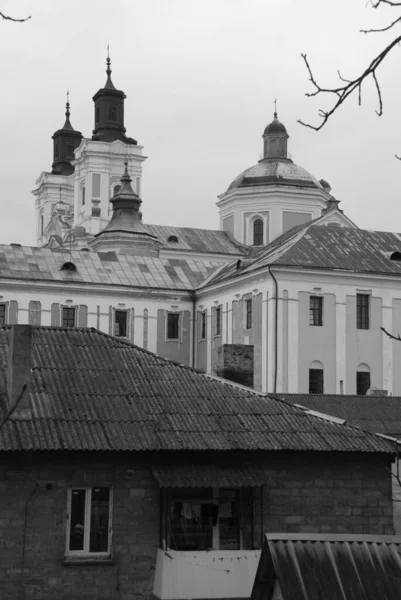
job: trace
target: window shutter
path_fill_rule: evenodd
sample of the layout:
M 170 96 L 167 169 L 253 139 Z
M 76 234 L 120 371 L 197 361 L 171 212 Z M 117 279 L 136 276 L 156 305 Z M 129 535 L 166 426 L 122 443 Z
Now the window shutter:
M 8 323 L 12 325 L 13 324 L 17 324 L 18 322 L 18 305 L 17 301 L 10 301 L 9 306 L 9 316 Z
M 88 310 L 86 305 L 79 305 L 78 312 L 78 327 L 87 327 L 87 314 Z
M 40 326 L 41 324 L 41 303 L 38 301 L 30 301 L 29 303 L 28 322 L 30 325 L 36 326 Z
M 109 308 L 109 334 L 112 335 L 114 334 L 113 319 L 113 309 L 111 305 Z
M 60 305 L 57 303 L 53 303 L 51 306 L 51 326 L 59 327 L 60 325 Z

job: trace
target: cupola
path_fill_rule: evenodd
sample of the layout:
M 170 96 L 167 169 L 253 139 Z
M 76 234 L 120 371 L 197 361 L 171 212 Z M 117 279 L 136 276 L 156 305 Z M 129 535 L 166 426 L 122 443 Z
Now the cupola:
M 287 141 L 289 136 L 284 125 L 278 120 L 277 112 L 275 109 L 273 121 L 268 125 L 266 127 L 263 134 L 264 145 L 263 160 L 270 159 L 280 159 L 289 160 L 287 154 Z
M 66 119 L 62 128 L 56 131 L 52 137 L 53 141 L 53 155 L 52 174 L 69 175 L 74 172 L 74 167 L 70 162 L 75 159 L 74 151 L 79 145 L 82 139 L 82 133 L 73 129 L 70 120 L 70 113 L 69 92 L 67 92 L 66 114 L 65 112 Z
M 136 145 L 137 141 L 132 138 L 128 138 L 125 134 L 126 130 L 124 126 L 124 101 L 126 97 L 124 92 L 116 89 L 111 79 L 111 61 L 108 54 L 106 62 L 107 66 L 106 70 L 107 78 L 105 86 L 98 91 L 93 97 L 95 112 L 95 126 L 93 133 L 92 140 L 97 141 L 113 142 L 117 140 L 120 140 L 127 144 Z

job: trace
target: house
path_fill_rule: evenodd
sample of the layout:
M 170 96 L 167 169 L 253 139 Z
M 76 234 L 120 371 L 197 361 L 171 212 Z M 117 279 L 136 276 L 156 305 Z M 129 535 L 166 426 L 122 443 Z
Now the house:
M 308 600 L 315 598 L 321 600 L 359 600 L 363 598 L 386 598 L 386 600 L 397 600 L 401 595 L 401 536 L 338 535 L 324 534 L 311 535 L 283 534 L 266 534 L 264 545 L 252 593 L 251 600 Z
M 197 598 L 249 598 L 265 532 L 392 535 L 393 527 L 390 469 L 396 454 L 396 443 L 328 416 L 311 414 L 308 410 L 171 361 L 95 329 L 15 325 L 0 328 L 0 570 L 2 599 L 146 598 L 152 595 L 162 600 Z

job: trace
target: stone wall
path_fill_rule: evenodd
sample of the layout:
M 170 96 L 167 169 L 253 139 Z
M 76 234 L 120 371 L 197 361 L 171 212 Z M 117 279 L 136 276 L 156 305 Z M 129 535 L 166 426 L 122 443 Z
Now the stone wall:
M 249 387 L 253 387 L 254 368 L 253 364 L 254 360 L 254 347 L 250 345 L 236 344 L 223 344 L 218 350 L 218 358 L 216 368 L 216 375 L 235 382 Z

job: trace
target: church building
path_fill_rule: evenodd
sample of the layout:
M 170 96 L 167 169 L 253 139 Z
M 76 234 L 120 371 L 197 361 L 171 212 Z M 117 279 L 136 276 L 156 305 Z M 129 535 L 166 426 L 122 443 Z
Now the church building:
M 94 129 L 90 138 L 73 129 L 68 98 L 65 124 L 53 134 L 53 159 L 51 171 L 42 171 L 34 186 L 37 247 L 25 247 L 18 244 L 0 246 L 0 324 L 26 323 L 55 327 L 92 327 L 129 341 L 164 357 L 251 386 L 257 391 L 277 393 L 365 394 L 369 389 L 384 390 L 389 394 L 401 395 L 401 344 L 385 336 L 382 330 L 401 333 L 401 239 L 398 234 L 361 230 L 343 213 L 326 180 L 319 180 L 290 159 L 287 147 L 289 134 L 276 113 L 262 133 L 263 158 L 236 176 L 217 200 L 220 230 L 212 230 L 148 224 L 141 196 L 143 146 L 127 135 L 124 120 L 126 94 L 114 86 L 108 57 L 106 84 L 94 94 Z

